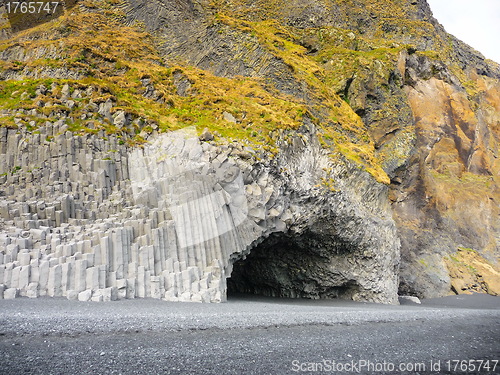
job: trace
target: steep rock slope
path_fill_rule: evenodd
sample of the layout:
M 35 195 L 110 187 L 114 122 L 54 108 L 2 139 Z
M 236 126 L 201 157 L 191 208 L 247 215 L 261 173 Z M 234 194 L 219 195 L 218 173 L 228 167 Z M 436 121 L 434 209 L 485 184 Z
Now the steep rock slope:
M 351 0 L 327 1 L 261 1 L 223 0 L 210 2 L 198 1 L 177 2 L 169 9 L 156 2 L 128 2 L 128 18 L 145 22 L 147 28 L 161 39 L 168 41 L 161 50 L 164 55 L 173 60 L 181 59 L 221 76 L 241 75 L 265 78 L 267 83 L 282 92 L 303 100 L 312 114 L 324 125 L 331 120 L 320 92 L 336 93 L 345 100 L 361 119 L 375 145 L 373 151 L 379 164 L 390 177 L 394 215 L 402 243 L 401 288 L 403 292 L 428 297 L 442 295 L 451 291 L 446 260 L 461 247 L 478 250 L 486 264 L 498 265 L 500 222 L 498 179 L 499 173 L 499 88 L 500 68 L 446 32 L 433 17 L 426 1 L 384 0 L 373 2 Z M 481 280 L 473 289 L 496 293 L 485 280 Z M 162 14 L 156 21 L 143 15 L 151 12 Z M 347 126 L 341 120 L 332 126 Z M 181 12 L 188 17 L 176 17 Z
M 220 300 L 225 294 L 225 279 L 236 268 L 229 286 L 235 290 L 287 296 L 342 297 L 394 303 L 398 284 L 399 240 L 402 252 L 400 290 L 426 297 L 450 293 L 449 256 L 460 248 L 473 248 L 484 263 L 498 264 L 499 244 L 498 180 L 499 66 L 483 59 L 480 55 L 446 33 L 433 18 L 425 1 L 385 0 L 370 2 L 356 0 L 264 1 L 224 0 L 130 1 L 82 1 L 55 20 L 12 35 L 7 26 L 2 51 L 2 124 L 10 128 L 3 139 L 5 203 L 2 217 L 10 237 L 4 239 L 9 257 L 6 268 L 21 270 L 13 256 L 44 246 L 44 252 L 32 254 L 30 261 L 47 261 L 53 275 L 58 275 L 54 245 L 34 242 L 32 249 L 21 240 L 23 226 L 61 227 L 62 221 L 77 218 L 60 213 L 44 223 L 29 224 L 37 209 L 16 206 L 31 199 L 54 202 L 62 192 L 22 194 L 15 190 L 20 181 L 51 185 L 68 177 L 69 172 L 43 180 L 33 172 L 34 166 L 48 171 L 55 169 L 22 152 L 27 145 L 11 134 L 19 131 L 34 143 L 61 142 L 60 135 L 68 130 L 89 140 L 80 153 L 92 155 L 92 138 L 117 137 L 99 150 L 115 150 L 101 157 L 112 160 L 147 157 L 148 144 L 157 142 L 162 133 L 194 125 L 200 133 L 207 126 L 215 136 L 206 130 L 200 138 L 219 151 L 204 149 L 204 169 L 216 171 L 222 160 L 213 165 L 210 156 L 231 148 L 230 159 L 242 174 L 243 184 L 232 192 L 245 195 L 249 225 L 255 232 L 219 255 L 207 255 L 214 244 L 203 246 L 188 273 L 166 252 L 157 267 L 134 264 L 118 285 L 136 285 L 137 272 L 165 298 Z M 88 196 L 78 198 L 82 207 L 96 195 L 113 207 L 110 191 L 134 191 L 134 184 L 108 166 L 100 184 L 88 182 Z M 171 211 L 174 204 L 152 197 L 164 188 L 150 185 L 138 199 L 137 193 L 122 193 L 121 207 L 128 207 L 138 221 L 145 219 L 140 207 Z M 99 287 L 84 288 L 99 297 L 104 287 L 117 287 L 116 271 L 104 259 Z M 92 228 L 91 246 L 71 261 L 80 261 L 85 253 L 95 254 L 107 229 Z M 175 226 L 181 220 L 166 213 L 164 225 L 177 228 L 171 234 L 178 242 L 188 232 Z M 276 200 L 268 200 L 259 165 L 269 172 Z M 73 156 L 45 154 L 45 161 L 55 157 L 72 171 Z M 140 254 L 148 246 L 159 246 L 155 241 L 140 243 L 138 233 L 131 237 Z M 120 183 L 104 194 L 98 189 L 111 176 Z M 216 280 L 207 294 L 200 293 L 200 281 L 208 278 Z M 474 288 L 497 294 L 481 276 Z M 168 277 L 182 279 L 182 271 L 189 282 L 169 284 Z M 80 190 L 75 182 L 65 193 L 77 196 Z M 102 166 L 95 165 L 81 173 L 97 172 Z M 170 170 L 157 179 L 171 180 Z M 141 157 L 135 150 L 147 141 Z M 98 220 L 96 215 L 77 219 Z M 249 253 L 246 263 L 237 262 Z M 38 293 L 48 292 L 37 284 Z M 391 219 L 389 201 L 396 225 Z
M 245 150 L 238 144 L 220 145 L 199 141 L 194 128 L 152 136 L 142 148 L 123 146 L 115 135 L 104 137 L 103 130 L 95 135 L 74 135 L 68 129 L 69 120 L 61 119 L 54 123 L 47 123 L 33 131 L 1 128 L 1 148 L 3 199 L 1 205 L 3 230 L 0 272 L 5 283 L 5 297 L 47 295 L 98 301 L 120 298 L 150 297 L 176 301 L 219 302 L 226 299 L 226 277 L 232 274 L 233 264 L 258 248 L 269 259 L 259 272 L 258 282 L 251 282 L 252 291 L 274 296 L 320 298 L 344 298 L 390 303 L 397 302 L 397 274 L 399 245 L 387 198 L 387 187 L 372 181 L 370 176 L 347 163 L 333 162 L 315 137 L 314 127 L 304 128 L 293 136 L 290 143 L 281 145 L 279 155 L 273 160 L 264 155 L 257 160 L 251 148 Z M 286 262 L 274 245 L 294 243 L 286 252 L 294 262 Z M 339 192 L 321 185 L 328 169 L 328 179 L 338 179 Z M 239 280 L 237 290 L 249 290 L 248 282 Z

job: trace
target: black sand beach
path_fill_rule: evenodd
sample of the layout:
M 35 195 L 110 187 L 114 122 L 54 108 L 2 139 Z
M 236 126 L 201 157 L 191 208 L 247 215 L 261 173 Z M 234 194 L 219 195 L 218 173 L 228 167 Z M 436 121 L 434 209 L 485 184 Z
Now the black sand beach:
M 172 303 L 149 299 L 120 301 L 107 303 L 87 303 L 48 298 L 0 300 L 0 374 L 223 374 L 358 373 L 500 373 L 500 366 L 492 367 L 500 357 L 500 298 L 483 295 L 467 296 L 454 296 L 425 301 L 420 305 L 407 302 L 399 306 L 393 306 L 332 300 L 290 300 L 242 296 L 234 298 L 223 304 Z

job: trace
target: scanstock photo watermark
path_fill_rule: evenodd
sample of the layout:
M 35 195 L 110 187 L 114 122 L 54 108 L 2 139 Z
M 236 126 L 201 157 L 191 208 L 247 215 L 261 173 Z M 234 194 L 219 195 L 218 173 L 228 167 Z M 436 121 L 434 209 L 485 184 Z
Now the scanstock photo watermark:
M 333 360 L 324 359 L 316 362 L 302 362 L 298 360 L 293 360 L 291 364 L 291 370 L 298 373 L 302 372 L 333 373 L 368 373 L 415 372 L 432 372 L 463 373 L 477 372 L 484 373 L 493 373 L 500 368 L 499 364 L 499 360 L 434 360 L 427 362 L 418 362 L 396 363 L 384 361 L 382 362 L 366 360 L 337 361 Z

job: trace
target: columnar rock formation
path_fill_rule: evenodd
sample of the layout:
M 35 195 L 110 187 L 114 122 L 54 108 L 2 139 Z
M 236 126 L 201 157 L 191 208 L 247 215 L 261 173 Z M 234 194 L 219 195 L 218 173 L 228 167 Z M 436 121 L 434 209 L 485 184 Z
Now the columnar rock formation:
M 291 146 L 286 147 L 281 158 L 273 163 L 256 163 L 250 150 L 241 150 L 237 145 L 217 146 L 207 142 L 201 143 L 192 129 L 153 136 L 144 148 L 128 148 L 118 143 L 116 136 L 105 140 L 91 136 L 74 136 L 62 121 L 40 130 L 39 134 L 1 128 L 0 162 L 4 195 L 1 205 L 2 231 L 1 238 L 0 276 L 4 283 L 4 297 L 45 295 L 95 301 L 125 298 L 148 297 L 177 301 L 217 302 L 226 299 L 226 277 L 231 276 L 233 263 L 249 254 L 272 234 L 293 237 L 306 254 L 290 251 L 302 265 L 299 276 L 285 280 L 264 276 L 261 293 L 280 296 L 339 297 L 394 303 L 397 297 L 398 243 L 384 187 L 370 183 L 367 173 L 349 170 L 347 164 L 333 166 L 309 130 Z M 324 189 L 316 186 L 327 167 L 335 168 L 334 175 L 351 174 L 347 179 L 359 181 L 356 189 L 325 193 Z M 271 272 L 280 273 L 292 269 L 290 264 L 280 267 L 277 256 L 270 254 L 268 267 Z M 286 176 L 278 170 L 289 169 Z

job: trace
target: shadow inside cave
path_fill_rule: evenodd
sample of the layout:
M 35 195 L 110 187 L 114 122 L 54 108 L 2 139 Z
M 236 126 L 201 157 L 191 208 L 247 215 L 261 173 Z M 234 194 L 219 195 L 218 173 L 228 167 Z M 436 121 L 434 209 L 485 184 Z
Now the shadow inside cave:
M 227 279 L 227 295 L 228 299 L 245 295 L 257 295 L 269 297 L 290 298 L 325 299 L 332 299 L 336 298 L 349 299 L 360 289 L 356 281 L 347 278 L 337 269 L 332 261 L 332 255 L 336 256 L 348 251 L 345 245 L 338 242 L 332 241 L 336 245 L 327 250 L 323 244 L 306 235 L 299 237 L 291 237 L 282 233 L 274 233 L 257 246 L 253 248 L 247 256 L 234 262 L 230 275 Z

